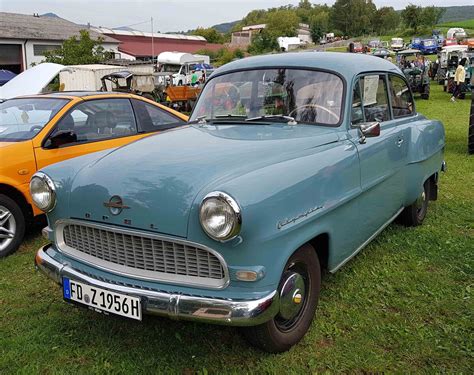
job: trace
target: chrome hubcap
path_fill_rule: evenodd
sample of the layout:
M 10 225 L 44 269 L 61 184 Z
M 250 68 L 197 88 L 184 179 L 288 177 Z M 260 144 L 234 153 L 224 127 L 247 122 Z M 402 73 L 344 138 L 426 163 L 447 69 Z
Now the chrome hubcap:
M 0 251 L 4 250 L 13 241 L 16 231 L 16 222 L 12 213 L 5 207 L 0 205 Z
M 424 190 L 421 195 L 417 198 L 416 205 L 417 209 L 420 210 L 423 208 L 424 203 L 426 199 L 426 195 Z
M 279 314 L 282 319 L 290 320 L 297 316 L 303 306 L 305 295 L 305 285 L 303 277 L 298 273 L 292 272 L 288 274 L 288 275 L 282 286 L 280 294 L 280 310 Z

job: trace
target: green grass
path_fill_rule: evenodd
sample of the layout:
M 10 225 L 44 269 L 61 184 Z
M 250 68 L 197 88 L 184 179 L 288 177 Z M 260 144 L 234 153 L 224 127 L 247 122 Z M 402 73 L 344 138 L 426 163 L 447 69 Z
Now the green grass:
M 470 99 L 451 103 L 439 85 L 432 84 L 432 98 L 428 101 L 418 101 L 418 110 L 429 117 L 444 121 L 447 134 L 446 158 L 449 170 L 441 176 L 439 200 L 430 204 L 428 216 L 423 227 L 405 228 L 395 224 L 390 226 L 362 252 L 336 274 L 325 276 L 318 312 L 310 330 L 301 343 L 288 352 L 280 355 L 270 355 L 251 349 L 232 328 L 173 321 L 147 316 L 142 323 L 97 314 L 62 302 L 60 289 L 32 267 L 35 250 L 44 243 L 37 232 L 31 235 L 16 254 L 0 261 L 0 373 L 88 373 L 254 373 L 363 372 L 429 373 L 440 372 L 472 374 L 474 337 L 472 292 L 473 287 L 474 207 L 474 157 L 466 154 L 467 129 Z
M 467 29 L 474 29 L 474 19 L 468 19 L 470 20 L 456 21 L 443 23 L 438 26 L 450 28 L 451 27 L 459 27 Z

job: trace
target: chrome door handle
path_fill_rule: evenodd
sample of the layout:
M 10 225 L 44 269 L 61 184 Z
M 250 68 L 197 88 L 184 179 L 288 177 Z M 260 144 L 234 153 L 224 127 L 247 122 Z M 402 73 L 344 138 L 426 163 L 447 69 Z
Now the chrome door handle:
M 397 142 L 397 146 L 400 147 L 404 141 L 403 139 L 399 139 Z

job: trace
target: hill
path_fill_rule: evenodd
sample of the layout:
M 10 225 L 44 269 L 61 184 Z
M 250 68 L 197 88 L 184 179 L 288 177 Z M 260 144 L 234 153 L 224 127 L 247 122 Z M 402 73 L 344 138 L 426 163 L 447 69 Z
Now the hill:
M 445 11 L 441 18 L 440 23 L 444 23 L 456 21 L 461 21 L 474 19 L 474 5 L 470 6 L 459 6 L 443 7 Z
M 211 27 L 214 28 L 214 29 L 221 33 L 227 33 L 231 31 L 232 29 L 240 20 L 237 21 L 235 21 L 224 23 L 218 24 Z

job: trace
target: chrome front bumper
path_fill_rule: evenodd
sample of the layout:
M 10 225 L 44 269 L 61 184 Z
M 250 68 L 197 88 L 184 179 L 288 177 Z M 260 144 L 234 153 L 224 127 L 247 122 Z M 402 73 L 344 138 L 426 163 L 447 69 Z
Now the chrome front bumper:
M 255 300 L 238 300 L 207 298 L 188 295 L 152 291 L 118 285 L 98 280 L 79 272 L 68 265 L 60 263 L 47 254 L 46 249 L 51 245 L 46 245 L 38 250 L 35 259 L 36 268 L 40 270 L 50 278 L 61 285 L 63 276 L 65 277 L 104 289 L 141 298 L 143 312 L 150 314 L 169 317 L 169 318 L 190 320 L 208 323 L 235 326 L 252 326 L 261 324 L 273 318 L 279 312 L 279 295 L 276 290 L 262 298 Z

